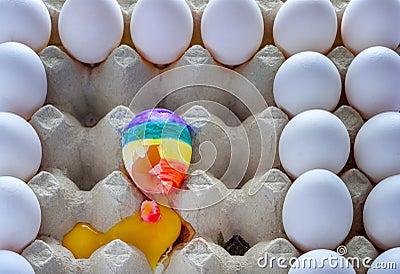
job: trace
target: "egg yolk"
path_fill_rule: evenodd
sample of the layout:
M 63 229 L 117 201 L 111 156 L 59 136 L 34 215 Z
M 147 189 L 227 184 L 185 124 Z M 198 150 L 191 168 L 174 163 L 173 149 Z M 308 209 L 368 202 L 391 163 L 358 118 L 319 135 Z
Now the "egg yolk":
M 159 205 L 159 220 L 153 221 L 145 221 L 141 216 L 142 212 L 140 210 L 133 215 L 122 220 L 105 233 L 102 233 L 93 228 L 90 224 L 84 223 L 79 223 L 63 238 L 63 246 L 70 250 L 77 259 L 88 258 L 100 247 L 116 239 L 120 239 L 126 243 L 133 245 L 143 252 L 152 268 L 155 269 L 158 262 L 167 249 L 170 248 L 180 235 L 181 229 L 181 220 L 178 214 L 172 209 Z M 145 210 L 151 213 L 146 204 Z

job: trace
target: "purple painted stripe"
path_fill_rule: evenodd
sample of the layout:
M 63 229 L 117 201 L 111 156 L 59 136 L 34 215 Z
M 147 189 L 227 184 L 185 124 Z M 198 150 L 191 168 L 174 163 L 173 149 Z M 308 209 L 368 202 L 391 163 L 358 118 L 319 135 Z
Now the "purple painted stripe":
M 188 126 L 187 125 L 184 120 L 177 115 L 173 112 L 166 109 L 157 108 L 153 109 L 147 110 L 137 115 L 129 124 L 126 129 L 128 129 L 134 126 L 148 122 L 171 122 L 180 124 L 184 126 Z

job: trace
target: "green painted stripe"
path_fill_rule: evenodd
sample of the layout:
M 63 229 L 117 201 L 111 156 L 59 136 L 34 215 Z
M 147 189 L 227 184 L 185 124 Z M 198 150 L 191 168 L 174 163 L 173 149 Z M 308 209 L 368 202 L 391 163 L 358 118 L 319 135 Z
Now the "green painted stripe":
M 167 138 L 176 139 L 186 143 L 192 146 L 191 136 L 187 126 L 182 125 L 177 123 L 163 122 L 149 122 L 147 123 L 141 124 L 130 128 L 124 133 L 123 138 L 123 146 L 128 143 L 139 140 L 146 139 L 163 139 Z

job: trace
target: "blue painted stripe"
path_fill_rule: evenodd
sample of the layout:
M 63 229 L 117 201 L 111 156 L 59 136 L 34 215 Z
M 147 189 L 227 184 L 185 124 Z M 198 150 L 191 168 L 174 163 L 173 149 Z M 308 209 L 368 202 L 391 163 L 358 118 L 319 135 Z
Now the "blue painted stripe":
M 163 139 L 167 138 L 176 139 L 186 143 L 192 146 L 191 136 L 189 131 L 188 126 L 176 123 L 166 122 L 147 122 L 149 123 L 140 124 L 127 129 L 124 133 L 123 138 L 123 146 L 128 143 L 144 139 Z

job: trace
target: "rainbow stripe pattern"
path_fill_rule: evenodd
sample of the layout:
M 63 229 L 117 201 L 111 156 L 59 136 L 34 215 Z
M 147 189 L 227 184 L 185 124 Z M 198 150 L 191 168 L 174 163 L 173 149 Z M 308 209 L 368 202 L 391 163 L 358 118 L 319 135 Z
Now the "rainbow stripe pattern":
M 122 139 L 122 149 L 124 164 L 135 184 L 144 192 L 155 194 L 169 194 L 173 189 L 181 186 L 189 167 L 192 153 L 192 144 L 190 132 L 190 127 L 177 114 L 165 109 L 151 109 L 138 114 L 129 124 L 125 130 Z

